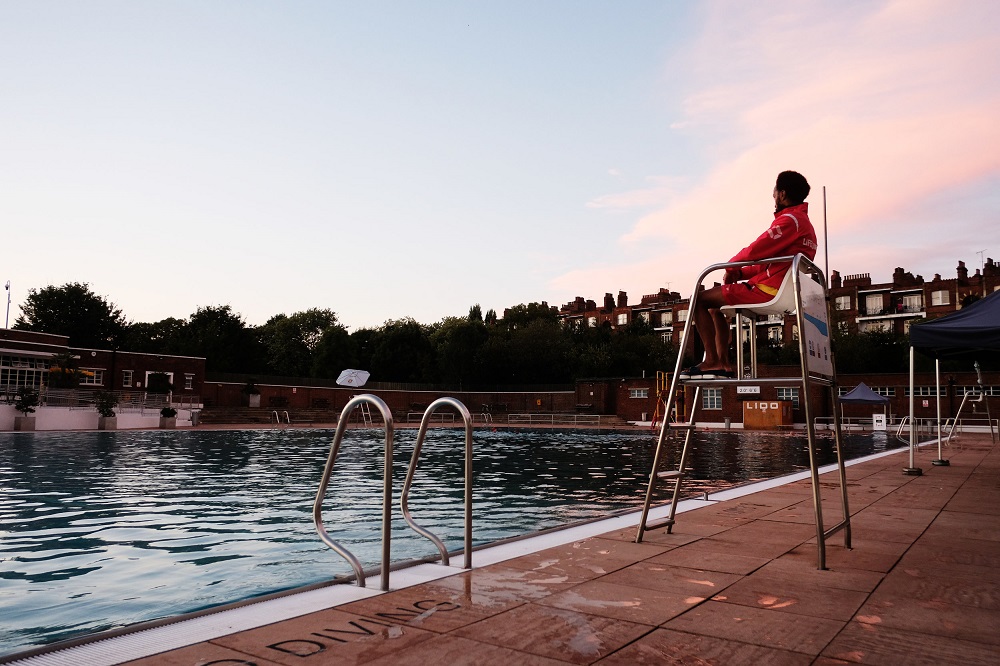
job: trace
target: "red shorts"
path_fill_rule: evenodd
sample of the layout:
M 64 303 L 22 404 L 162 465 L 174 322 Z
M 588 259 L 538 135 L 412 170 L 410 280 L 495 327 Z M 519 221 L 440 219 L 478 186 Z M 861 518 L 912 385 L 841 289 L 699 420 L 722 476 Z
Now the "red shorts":
M 752 286 L 748 283 L 744 282 L 729 284 L 723 284 L 721 287 L 723 297 L 727 305 L 747 305 L 764 303 L 774 298 L 774 296 L 766 293 L 758 287 Z

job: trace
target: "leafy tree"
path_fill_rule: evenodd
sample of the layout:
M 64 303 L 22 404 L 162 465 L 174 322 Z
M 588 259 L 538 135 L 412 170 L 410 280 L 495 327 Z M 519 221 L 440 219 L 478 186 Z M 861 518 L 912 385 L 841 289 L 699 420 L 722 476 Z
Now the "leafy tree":
M 179 354 L 194 356 L 202 356 L 206 358 L 206 370 L 212 372 L 231 372 L 254 373 L 261 368 L 261 350 L 253 330 L 247 327 L 241 315 L 234 313 L 229 305 L 200 307 L 191 315 L 185 328 L 185 337 Z
M 290 376 L 308 376 L 313 366 L 313 352 L 328 329 L 338 325 L 336 314 L 331 310 L 314 308 L 287 316 L 283 314 L 274 316 L 263 326 L 256 330 L 258 338 L 264 347 L 269 368 L 274 374 Z
M 144 323 L 140 322 L 132 323 L 126 328 L 121 348 L 131 351 L 138 352 L 160 354 L 182 354 L 186 345 L 187 321 L 171 317 L 152 323 Z
M 420 382 L 432 381 L 435 364 L 434 351 L 426 328 L 411 318 L 387 322 L 379 330 L 373 341 L 371 364 L 371 372 L 374 379 L 381 381 Z
M 502 322 L 508 329 L 512 330 L 518 328 L 524 327 L 536 320 L 540 320 L 554 323 L 558 323 L 558 312 L 556 308 L 547 305 L 543 303 L 533 303 L 526 304 L 520 304 L 506 310 Z
M 510 359 L 516 383 L 560 383 L 572 381 L 573 377 L 571 361 L 572 357 L 572 341 L 557 321 L 539 317 L 510 332 Z
M 447 318 L 443 320 L 430 337 L 436 351 L 439 377 L 446 382 L 457 382 L 461 387 L 479 379 L 477 364 L 477 354 L 489 336 L 485 324 L 470 313 L 469 319 Z
M 495 326 L 498 320 L 496 312 L 493 308 L 487 311 L 487 312 L 484 318 L 484 323 L 489 326 Z
M 169 380 L 169 375 L 161 372 L 155 372 L 148 375 L 146 383 L 146 388 L 147 392 L 157 394 L 167 394 L 174 390 L 174 387 Z
M 359 364 L 355 339 L 343 326 L 337 325 L 329 328 L 325 331 L 313 351 L 312 358 L 311 376 L 316 377 L 334 379 L 345 369 L 370 367 L 366 364 Z
M 469 313 L 467 318 L 469 322 L 483 322 L 483 319 L 481 307 L 478 303 L 470 307 Z
M 67 283 L 60 287 L 50 286 L 38 290 L 30 289 L 25 302 L 21 307 L 21 314 L 15 322 L 14 328 L 69 336 L 69 344 L 74 347 L 97 348 L 117 347 L 120 343 L 127 324 L 120 310 L 106 299 L 93 293 L 87 283 Z

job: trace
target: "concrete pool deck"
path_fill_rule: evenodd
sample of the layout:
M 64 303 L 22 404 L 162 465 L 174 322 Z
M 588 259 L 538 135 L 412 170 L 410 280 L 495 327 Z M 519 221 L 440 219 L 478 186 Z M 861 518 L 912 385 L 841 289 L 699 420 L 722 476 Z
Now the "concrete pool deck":
M 946 453 L 950 467 L 931 466 L 937 447 L 923 447 L 916 458 L 924 476 L 904 476 L 905 450 L 847 467 L 855 548 L 845 551 L 841 533 L 829 539 L 826 571 L 817 571 L 811 492 L 807 478 L 723 501 L 698 502 L 702 507 L 680 514 L 673 533 L 649 531 L 643 544 L 634 544 L 635 527 L 624 527 L 559 546 L 504 559 L 474 557 L 476 568 L 382 594 L 371 588 L 355 601 L 128 662 L 134 666 L 342 664 L 691 664 L 993 664 L 1000 653 L 1000 454 L 987 435 L 963 434 Z M 839 519 L 834 477 L 824 474 L 824 517 L 829 525 Z M 394 589 L 405 572 L 393 573 Z

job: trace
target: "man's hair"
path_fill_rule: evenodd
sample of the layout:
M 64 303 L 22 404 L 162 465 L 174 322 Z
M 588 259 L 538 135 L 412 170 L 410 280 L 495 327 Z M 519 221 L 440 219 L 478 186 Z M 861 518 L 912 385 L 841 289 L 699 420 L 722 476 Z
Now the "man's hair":
M 811 188 L 805 177 L 794 171 L 783 171 L 777 176 L 775 188 L 779 191 L 784 191 L 790 201 L 794 204 L 802 203 L 808 195 Z

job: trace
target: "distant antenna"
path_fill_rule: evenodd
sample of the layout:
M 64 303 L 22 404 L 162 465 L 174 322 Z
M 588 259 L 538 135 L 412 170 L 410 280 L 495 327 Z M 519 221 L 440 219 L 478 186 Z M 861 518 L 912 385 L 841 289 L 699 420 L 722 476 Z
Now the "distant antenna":
M 8 280 L 5 285 L 5 289 L 7 293 L 7 304 L 6 311 L 5 328 L 9 328 L 9 312 L 11 300 L 10 281 Z

